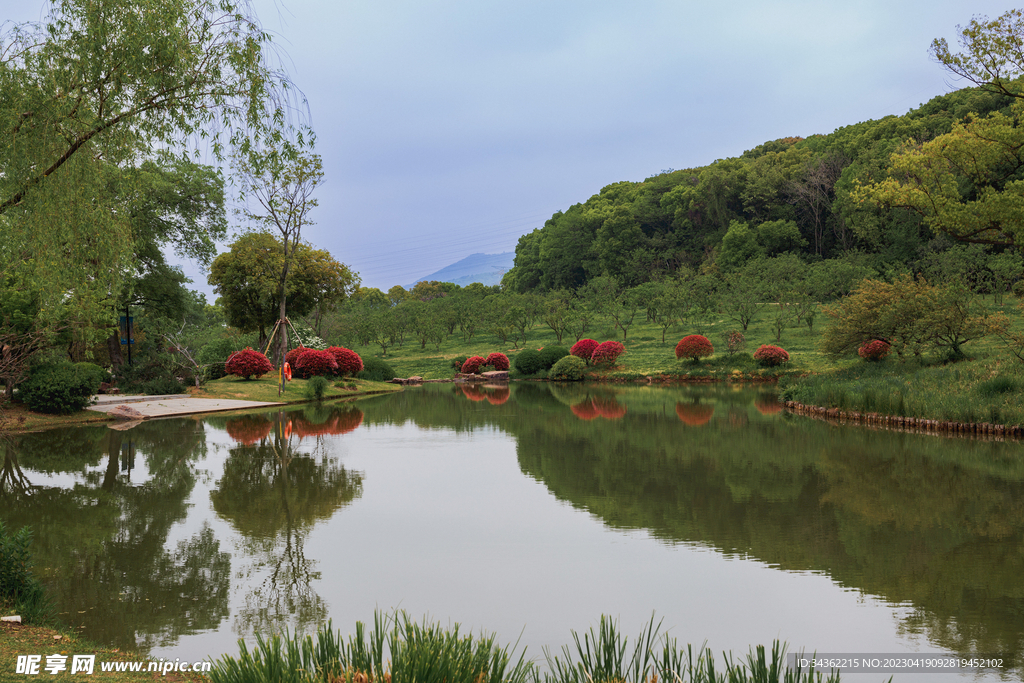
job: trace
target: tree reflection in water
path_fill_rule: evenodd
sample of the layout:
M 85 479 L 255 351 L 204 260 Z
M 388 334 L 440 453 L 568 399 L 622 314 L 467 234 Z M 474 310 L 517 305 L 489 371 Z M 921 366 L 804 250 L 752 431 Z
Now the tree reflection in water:
M 102 427 L 47 431 L 17 436 L 4 446 L 3 502 L 0 516 L 11 529 L 31 525 L 34 535 L 32 549 L 36 567 L 65 624 L 84 629 L 92 640 L 127 649 L 173 644 L 180 636 L 215 628 L 228 613 L 230 561 L 207 525 L 167 550 L 169 529 L 187 516 L 187 500 L 195 484 L 195 464 L 206 452 L 203 424 L 190 420 L 144 423 L 125 433 Z M 68 487 L 30 483 L 33 478 L 44 481 L 43 474 L 74 475 L 75 483 Z M 135 483 L 128 474 L 134 457 L 145 466 L 146 480 Z
M 362 412 L 352 408 L 326 408 L 318 405 L 305 411 L 246 417 L 246 428 L 228 423 L 229 434 L 244 433 L 245 439 L 231 449 L 216 489 L 210 493 L 216 514 L 230 523 L 244 538 L 240 548 L 252 561 L 237 574 L 252 586 L 261 574 L 263 578 L 246 596 L 244 605 L 235 617 L 235 631 L 240 634 L 276 631 L 287 625 L 303 632 L 327 620 L 327 605 L 311 585 L 321 577 L 314 560 L 306 557 L 305 546 L 309 531 L 362 494 L 362 474 L 346 470 L 335 457 L 330 456 L 323 436 L 350 432 L 362 422 Z M 252 434 L 265 434 L 253 443 L 246 443 Z M 266 424 L 256 424 L 257 418 Z

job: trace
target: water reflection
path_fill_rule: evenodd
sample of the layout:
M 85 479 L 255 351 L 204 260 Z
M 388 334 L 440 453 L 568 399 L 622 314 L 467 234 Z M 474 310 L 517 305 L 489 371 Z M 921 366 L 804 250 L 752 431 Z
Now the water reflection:
M 924 635 L 935 644 L 955 652 L 1003 652 L 1020 659 L 1024 639 L 1024 470 L 1021 445 L 834 426 L 782 414 L 771 390 L 738 391 L 730 387 L 656 388 L 514 385 L 511 404 L 487 411 L 475 410 L 453 393 L 434 389 L 426 401 L 409 392 L 367 410 L 367 423 L 392 422 L 400 413 L 424 427 L 465 429 L 468 424 L 495 424 L 515 437 L 521 471 L 546 485 L 555 496 L 618 529 L 645 529 L 667 543 L 699 544 L 729 555 L 755 558 L 783 569 L 825 573 L 843 585 L 913 608 L 900 624 L 900 632 Z
M 14 473 L 14 486 L 4 485 L 4 521 L 13 529 L 28 524 L 34 529 L 33 553 L 65 622 L 82 629 L 96 640 L 125 648 L 146 647 L 172 642 L 179 636 L 216 627 L 226 615 L 230 578 L 230 559 L 205 523 L 187 538 L 169 545 L 169 529 L 187 516 L 187 499 L 195 484 L 195 465 L 206 449 L 202 423 L 181 421 L 173 423 L 149 423 L 125 433 L 100 427 L 50 431 L 21 436 L 4 446 L 4 471 Z M 145 476 L 132 472 L 131 453 L 146 461 Z M 53 485 L 47 475 L 72 475 L 70 484 Z
M 240 444 L 231 449 L 216 487 L 210 494 L 214 511 L 243 536 L 239 549 L 248 562 L 237 574 L 251 587 L 235 617 L 235 632 L 242 634 L 277 631 L 288 624 L 305 631 L 327 620 L 328 606 L 312 586 L 320 577 L 315 561 L 306 556 L 306 539 L 312 528 L 361 495 L 362 475 L 346 470 L 323 446 L 323 436 L 348 433 L 362 423 L 362 412 L 355 408 L 313 407 L 303 412 L 282 412 L 230 418 L 226 423 L 227 433 Z M 299 451 L 302 439 L 320 437 L 313 453 Z

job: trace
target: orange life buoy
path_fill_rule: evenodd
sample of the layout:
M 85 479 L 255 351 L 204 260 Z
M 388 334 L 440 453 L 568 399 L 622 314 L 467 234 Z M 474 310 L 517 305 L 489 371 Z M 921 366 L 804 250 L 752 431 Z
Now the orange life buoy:
M 292 378 L 292 372 L 289 363 L 285 362 L 283 367 L 285 379 L 291 382 Z

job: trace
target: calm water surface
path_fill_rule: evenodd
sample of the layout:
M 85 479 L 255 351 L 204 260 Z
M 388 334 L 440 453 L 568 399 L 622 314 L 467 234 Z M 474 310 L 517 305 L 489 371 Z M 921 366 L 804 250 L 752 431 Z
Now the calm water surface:
M 0 517 L 10 526 L 33 525 L 37 563 L 65 619 L 94 640 L 188 661 L 237 651 L 236 640 L 273 629 L 312 630 L 329 618 L 346 633 L 380 607 L 497 633 L 503 644 L 519 640 L 534 657 L 571 641 L 570 629 L 586 630 L 604 613 L 617 617 L 626 634 L 636 633 L 654 614 L 677 640 L 743 654 L 753 644 L 784 640 L 793 648 L 840 653 L 1003 653 L 1021 662 L 1024 643 L 1024 462 L 1021 445 L 839 427 L 781 414 L 769 393 L 731 388 L 568 387 L 529 383 L 506 388 L 433 385 L 346 405 L 148 422 L 121 432 L 105 426 L 33 433 L 2 446 Z

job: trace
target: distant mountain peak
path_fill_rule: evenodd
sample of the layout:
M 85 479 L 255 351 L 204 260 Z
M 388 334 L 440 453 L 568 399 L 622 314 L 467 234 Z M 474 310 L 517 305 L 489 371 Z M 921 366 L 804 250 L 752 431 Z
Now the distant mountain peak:
M 477 282 L 487 285 L 499 284 L 505 272 L 512 268 L 515 256 L 515 252 L 505 252 L 498 254 L 488 254 L 478 253 L 472 254 L 429 275 L 419 278 L 413 283 L 405 287 L 410 290 L 417 282 L 430 281 L 450 282 L 462 286 Z

